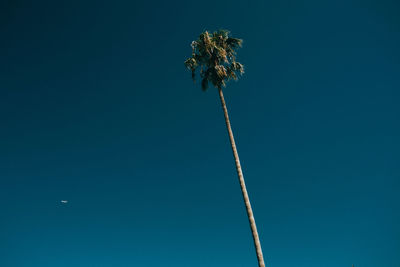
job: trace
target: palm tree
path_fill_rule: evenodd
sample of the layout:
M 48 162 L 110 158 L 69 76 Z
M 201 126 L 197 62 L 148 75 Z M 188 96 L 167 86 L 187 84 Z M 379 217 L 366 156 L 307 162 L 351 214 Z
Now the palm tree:
M 236 49 L 242 46 L 242 40 L 237 38 L 233 38 L 229 36 L 229 31 L 225 30 L 220 30 L 210 34 L 206 31 L 200 34 L 198 40 L 192 42 L 192 56 L 185 61 L 185 65 L 192 73 L 192 79 L 195 80 L 196 69 L 200 69 L 201 85 L 203 91 L 207 90 L 209 82 L 218 89 L 219 94 L 224 114 L 226 124 L 234 157 L 238 176 L 244 201 L 246 208 L 252 234 L 257 256 L 259 267 L 265 267 L 261 246 L 259 238 L 253 213 L 246 188 L 241 166 L 231 127 L 227 109 L 223 94 L 222 88 L 226 86 L 226 82 L 232 79 L 237 80 L 239 75 L 244 74 L 244 68 L 242 64 L 236 61 Z

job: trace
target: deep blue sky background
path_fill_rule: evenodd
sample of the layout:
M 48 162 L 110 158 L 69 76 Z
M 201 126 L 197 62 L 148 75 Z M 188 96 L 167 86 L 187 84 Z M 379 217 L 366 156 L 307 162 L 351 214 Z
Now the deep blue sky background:
M 5 267 L 208 266 L 256 266 L 255 253 L 218 97 L 214 88 L 204 93 L 192 82 L 182 63 L 191 53 L 190 43 L 205 29 L 228 28 L 235 36 L 245 39 L 237 58 L 246 66 L 246 73 L 240 81 L 230 83 L 225 94 L 250 196 L 257 222 L 267 265 L 275 267 L 351 267 L 400 266 L 400 106 L 400 6 L 397 1 L 208 1 L 1 1 L 0 10 L 0 266 Z M 62 205 L 60 199 L 67 199 L 70 203 Z

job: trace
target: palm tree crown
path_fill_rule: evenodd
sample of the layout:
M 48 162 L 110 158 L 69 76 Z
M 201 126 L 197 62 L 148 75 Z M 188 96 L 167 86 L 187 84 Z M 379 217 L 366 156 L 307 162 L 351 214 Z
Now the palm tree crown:
M 201 85 L 203 90 L 208 89 L 208 83 L 211 82 L 216 88 L 221 88 L 226 86 L 226 81 L 231 79 L 238 80 L 238 74 L 244 74 L 244 68 L 242 64 L 236 61 L 235 55 L 236 53 L 236 49 L 242 46 L 242 41 L 241 39 L 229 37 L 229 31 L 225 30 L 221 30 L 211 33 L 211 34 L 206 31 L 200 34 L 198 40 L 192 42 L 192 56 L 185 61 L 185 66 L 192 71 L 192 77 L 195 81 L 195 72 L 198 67 L 200 70 L 200 76 L 202 79 Z

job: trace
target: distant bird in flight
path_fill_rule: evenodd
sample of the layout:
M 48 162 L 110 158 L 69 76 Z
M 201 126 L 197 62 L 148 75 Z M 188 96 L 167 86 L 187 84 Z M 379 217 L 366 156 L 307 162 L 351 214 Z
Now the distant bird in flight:
M 61 203 L 65 204 L 69 202 L 66 200 L 61 200 Z

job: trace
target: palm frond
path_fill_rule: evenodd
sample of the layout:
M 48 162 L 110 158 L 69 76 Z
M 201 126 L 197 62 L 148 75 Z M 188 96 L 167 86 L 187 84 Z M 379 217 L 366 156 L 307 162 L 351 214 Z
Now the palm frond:
M 228 46 L 232 48 L 232 49 L 236 49 L 240 47 L 242 47 L 243 40 L 241 39 L 229 37 L 226 42 Z
M 208 88 L 208 79 L 207 78 L 203 78 L 202 81 L 201 86 L 203 91 L 206 91 Z
M 228 78 L 236 80 L 238 80 L 238 78 L 234 70 L 229 66 L 228 68 L 227 66 L 227 74 Z

